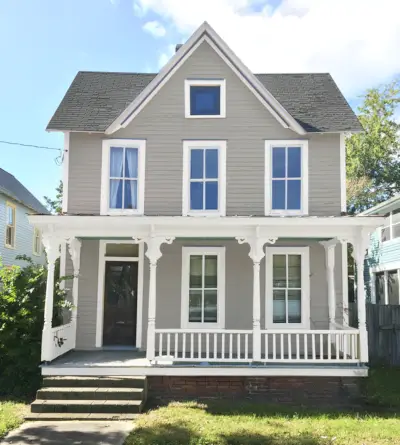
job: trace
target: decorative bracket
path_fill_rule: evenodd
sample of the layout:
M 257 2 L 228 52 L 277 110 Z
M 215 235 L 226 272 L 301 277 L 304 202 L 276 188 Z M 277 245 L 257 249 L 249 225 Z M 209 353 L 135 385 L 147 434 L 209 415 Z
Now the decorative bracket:
M 156 265 L 159 259 L 162 255 L 161 248 L 162 243 L 170 244 L 174 241 L 175 237 L 171 237 L 156 235 L 153 228 L 148 236 L 140 237 L 132 237 L 134 243 L 139 244 L 145 242 L 147 246 L 146 255 L 152 265 Z
M 278 238 L 276 237 L 263 237 L 259 236 L 259 228 L 257 227 L 254 235 L 247 237 L 235 237 L 239 244 L 249 243 L 250 248 L 249 256 L 253 261 L 255 263 L 259 263 L 265 255 L 264 248 L 264 244 L 275 244 Z
M 42 242 L 46 252 L 49 265 L 50 266 L 54 266 L 55 261 L 60 257 L 60 246 L 63 240 L 63 239 L 59 237 L 52 234 L 44 234 L 42 237 Z
M 74 271 L 74 276 L 78 276 L 79 275 L 80 267 L 80 258 L 81 244 L 82 244 L 80 240 L 76 238 L 68 238 L 67 243 L 68 241 L 68 245 L 69 251 L 73 265 Z

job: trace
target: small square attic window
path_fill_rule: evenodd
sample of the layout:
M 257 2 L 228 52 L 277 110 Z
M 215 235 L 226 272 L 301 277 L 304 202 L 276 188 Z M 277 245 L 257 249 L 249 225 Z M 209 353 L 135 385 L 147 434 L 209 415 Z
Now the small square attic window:
M 225 91 L 225 80 L 185 80 L 185 114 L 186 118 L 224 118 L 226 106 L 225 105 L 226 96 Z

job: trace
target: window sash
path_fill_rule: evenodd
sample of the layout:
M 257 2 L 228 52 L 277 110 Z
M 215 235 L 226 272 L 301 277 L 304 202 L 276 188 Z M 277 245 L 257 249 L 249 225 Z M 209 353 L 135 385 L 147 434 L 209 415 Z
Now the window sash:
M 41 255 L 41 237 L 40 230 L 36 228 L 34 230 L 33 253 L 36 255 Z
M 16 209 L 14 206 L 7 204 L 6 206 L 6 210 L 7 218 L 6 223 L 5 246 L 13 248 L 15 247 L 16 217 Z
M 226 83 L 224 79 L 202 79 L 204 80 L 196 79 L 185 79 L 185 118 L 206 118 L 210 119 L 215 118 L 226 118 Z M 195 111 L 192 102 L 192 87 L 204 88 L 211 87 L 219 88 L 216 100 L 219 96 L 219 103 L 217 108 L 219 108 L 219 113 L 199 114 L 192 114 L 192 111 Z

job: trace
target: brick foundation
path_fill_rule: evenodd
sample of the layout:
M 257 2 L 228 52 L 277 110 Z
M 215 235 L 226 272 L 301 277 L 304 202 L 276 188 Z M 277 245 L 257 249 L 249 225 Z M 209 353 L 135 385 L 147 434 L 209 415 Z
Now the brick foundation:
M 198 377 L 148 376 L 148 394 L 152 399 L 174 400 L 212 398 L 243 398 L 260 399 L 268 403 L 302 404 L 349 405 L 355 404 L 360 397 L 359 379 L 350 377 L 208 377 Z

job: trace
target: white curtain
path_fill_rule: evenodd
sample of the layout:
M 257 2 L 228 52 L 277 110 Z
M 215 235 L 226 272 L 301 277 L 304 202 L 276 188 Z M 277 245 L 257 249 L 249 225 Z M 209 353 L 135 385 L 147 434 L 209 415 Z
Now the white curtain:
M 137 178 L 138 176 L 138 152 L 137 148 L 126 148 L 126 153 L 125 174 L 125 178 Z
M 123 147 L 111 147 L 110 152 L 110 177 L 121 178 L 123 174 Z M 110 180 L 110 208 L 121 208 L 121 203 L 117 203 L 118 191 L 121 185 L 122 180 Z
M 126 180 L 125 183 L 125 199 L 124 208 L 131 209 L 137 209 L 137 180 Z

